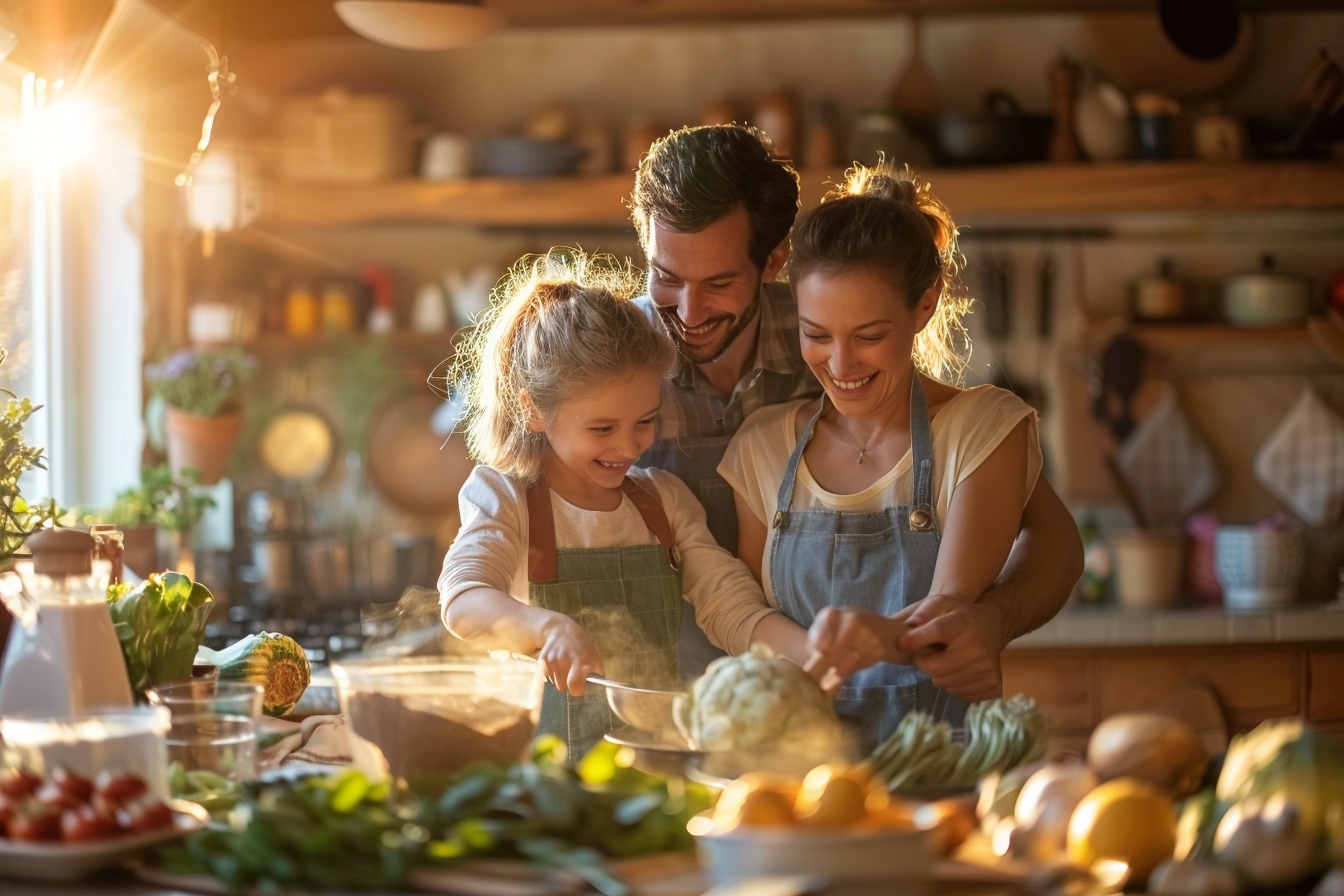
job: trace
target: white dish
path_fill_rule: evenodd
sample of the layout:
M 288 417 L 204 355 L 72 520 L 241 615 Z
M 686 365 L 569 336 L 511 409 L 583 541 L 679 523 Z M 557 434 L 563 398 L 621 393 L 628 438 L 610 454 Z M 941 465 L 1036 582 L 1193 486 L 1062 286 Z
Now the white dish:
M 174 821 L 173 827 L 84 843 L 28 842 L 0 839 L 0 877 L 52 881 L 74 881 L 131 858 L 150 847 L 167 843 L 205 827 L 209 819 L 208 814 L 198 805 L 184 801 L 173 801 Z
M 725 884 L 765 875 L 822 875 L 837 885 L 880 885 L 892 892 L 916 893 L 926 890 L 932 878 L 934 858 L 928 831 L 892 828 L 872 831 L 810 828 L 740 828 L 724 833 L 696 834 L 696 848 L 710 883 Z

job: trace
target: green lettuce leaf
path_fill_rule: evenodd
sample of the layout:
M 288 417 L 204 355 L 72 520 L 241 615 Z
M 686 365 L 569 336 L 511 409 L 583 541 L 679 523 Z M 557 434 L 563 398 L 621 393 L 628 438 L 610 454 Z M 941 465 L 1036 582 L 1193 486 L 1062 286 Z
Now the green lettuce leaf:
M 206 621 L 213 606 L 213 597 L 206 586 L 179 572 L 153 573 L 139 585 L 128 591 L 121 588 L 109 589 L 109 603 L 115 630 L 120 642 L 132 688 L 141 699 L 148 688 L 190 678 L 195 655 L 203 639 Z

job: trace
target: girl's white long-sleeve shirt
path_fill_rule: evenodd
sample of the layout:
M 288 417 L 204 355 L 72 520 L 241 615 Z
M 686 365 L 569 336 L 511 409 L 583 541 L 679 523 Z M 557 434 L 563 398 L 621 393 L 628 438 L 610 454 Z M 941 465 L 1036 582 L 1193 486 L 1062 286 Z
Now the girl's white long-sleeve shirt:
M 632 468 L 629 476 L 658 497 L 669 521 L 680 558 L 682 595 L 693 606 L 696 622 L 712 643 L 734 655 L 747 651 L 754 626 L 772 611 L 761 588 L 743 563 L 717 544 L 707 526 L 704 509 L 681 480 L 663 470 Z M 438 583 L 442 615 L 446 621 L 448 607 L 457 596 L 473 588 L 486 587 L 506 592 L 523 603 L 528 603 L 528 515 L 526 485 L 490 467 L 479 465 L 473 471 L 459 493 L 461 528 L 446 555 Z M 627 496 L 614 511 L 591 511 L 574 506 L 552 491 L 551 495 L 557 548 L 603 548 L 658 543 Z

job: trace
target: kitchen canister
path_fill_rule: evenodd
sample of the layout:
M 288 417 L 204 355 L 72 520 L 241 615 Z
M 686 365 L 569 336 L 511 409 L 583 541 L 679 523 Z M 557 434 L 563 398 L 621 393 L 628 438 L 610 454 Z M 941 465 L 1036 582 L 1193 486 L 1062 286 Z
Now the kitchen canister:
M 1123 607 L 1133 609 L 1156 609 L 1171 606 L 1179 596 L 1184 572 L 1186 535 L 1181 531 L 1129 530 L 1114 533 L 1110 536 L 1115 562 L 1115 591 L 1118 603 Z
M 1215 566 L 1219 580 L 1223 587 L 1223 602 L 1225 607 L 1236 610 L 1268 609 L 1294 603 L 1304 569 L 1305 551 L 1301 533 L 1298 529 L 1267 526 L 1236 526 L 1226 525 L 1219 528 L 1215 543 Z
M 475 147 L 473 142 L 465 136 L 449 133 L 435 133 L 427 138 L 421 153 L 420 174 L 423 179 L 431 181 L 441 181 L 471 176 L 475 167 Z

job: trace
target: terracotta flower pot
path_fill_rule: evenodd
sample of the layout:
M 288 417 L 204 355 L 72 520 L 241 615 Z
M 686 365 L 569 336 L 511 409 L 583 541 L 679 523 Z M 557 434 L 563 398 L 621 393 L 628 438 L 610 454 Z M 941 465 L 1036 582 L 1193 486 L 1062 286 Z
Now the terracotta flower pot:
M 169 463 L 175 478 L 185 467 L 194 467 L 199 470 L 201 483 L 207 485 L 216 484 L 228 471 L 233 448 L 242 432 L 243 418 L 241 412 L 230 412 L 211 417 L 201 417 L 169 406 L 165 419 L 165 428 Z

